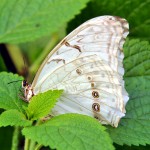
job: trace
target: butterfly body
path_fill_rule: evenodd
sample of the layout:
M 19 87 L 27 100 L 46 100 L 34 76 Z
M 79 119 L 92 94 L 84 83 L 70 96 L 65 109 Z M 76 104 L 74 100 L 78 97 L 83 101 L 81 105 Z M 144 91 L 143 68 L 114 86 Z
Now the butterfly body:
M 125 114 L 125 106 L 129 98 L 127 93 L 124 87 L 123 74 L 124 76 L 124 69 L 122 63 L 123 57 L 124 57 L 122 49 L 124 41 L 128 33 L 128 24 L 126 20 L 118 17 L 108 16 L 104 16 L 100 17 L 94 18 L 84 23 L 72 32 L 66 37 L 52 50 L 43 63 L 38 71 L 34 80 L 31 86 L 34 95 L 44 92 L 48 90 L 59 89 L 63 89 L 64 91 L 63 95 L 59 98 L 58 102 L 52 111 L 52 115 L 57 115 L 67 113 L 78 113 L 88 115 L 97 118 L 101 123 L 105 124 L 109 124 L 113 126 L 117 127 L 119 121 Z M 32 97 L 28 96 L 28 100 Z

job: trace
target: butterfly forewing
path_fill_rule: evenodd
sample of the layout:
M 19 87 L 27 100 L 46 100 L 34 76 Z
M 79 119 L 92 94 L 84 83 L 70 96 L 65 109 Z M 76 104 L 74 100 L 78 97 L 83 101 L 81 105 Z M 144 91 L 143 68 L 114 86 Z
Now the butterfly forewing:
M 100 17 L 94 18 L 84 23 L 72 32 L 66 37 L 52 50 L 43 63 L 40 68 L 32 84 L 32 88 L 35 95 L 39 93 L 44 92 L 51 89 L 62 89 L 65 91 L 54 108 L 52 112 L 53 115 L 57 115 L 65 113 L 76 113 L 85 114 L 96 118 L 104 124 L 110 124 L 113 126 L 117 126 L 120 118 L 124 116 L 125 110 L 125 105 L 128 100 L 128 94 L 124 88 L 124 84 L 123 77 L 124 71 L 122 63 L 123 57 L 124 57 L 122 49 L 124 41 L 128 33 L 128 24 L 126 20 L 118 17 L 108 16 L 104 16 Z

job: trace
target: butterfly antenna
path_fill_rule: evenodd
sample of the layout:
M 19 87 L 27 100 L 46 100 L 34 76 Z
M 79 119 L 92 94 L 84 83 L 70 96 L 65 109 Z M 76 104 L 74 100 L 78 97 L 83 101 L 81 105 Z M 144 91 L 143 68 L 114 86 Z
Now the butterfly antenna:
M 27 68 L 27 64 L 24 56 L 23 55 L 24 68 L 24 74 L 25 80 L 27 77 L 28 72 Z
M 23 81 L 21 80 L 15 80 L 17 81 L 12 81 L 6 84 L 10 84 L 16 82 Z

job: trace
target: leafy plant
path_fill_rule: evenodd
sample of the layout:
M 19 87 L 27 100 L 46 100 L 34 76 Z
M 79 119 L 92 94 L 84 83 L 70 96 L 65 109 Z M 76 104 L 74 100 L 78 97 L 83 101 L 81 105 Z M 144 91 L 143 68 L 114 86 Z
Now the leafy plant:
M 27 107 L 26 103 L 19 99 L 17 94 L 19 93 L 20 82 L 15 82 L 16 89 L 14 87 L 14 85 L 10 86 L 7 85 L 12 81 L 16 81 L 21 79 L 19 76 L 4 72 L 0 74 L 0 79 L 2 82 L 0 85 L 0 90 L 1 94 L 0 99 L 1 103 L 0 107 L 7 110 L 2 113 L 0 117 L 0 126 L 18 126 L 23 127 L 22 133 L 26 136 L 25 149 L 29 149 L 29 143 L 28 139 L 30 139 L 46 146 L 50 146 L 52 149 L 56 148 L 61 150 L 66 149 L 71 149 L 75 148 L 80 149 L 92 149 L 90 148 L 99 149 L 113 149 L 112 142 L 107 132 L 105 132 L 105 128 L 102 126 L 95 120 L 87 116 L 74 114 L 67 114 L 58 116 L 51 119 L 47 121 L 43 121 L 42 118 L 45 119 L 44 117 L 48 115 L 50 111 L 56 102 L 56 99 L 60 97 L 60 96 L 63 91 L 59 91 L 57 90 L 45 92 L 44 94 L 40 94 L 32 98 L 30 102 Z M 15 105 L 11 106 L 13 99 L 16 100 Z M 37 121 L 36 125 L 33 125 L 35 119 Z M 26 104 L 20 106 L 20 102 Z M 13 89 L 17 90 L 15 93 Z M 101 137 L 98 136 L 101 135 Z M 39 147 L 39 145 L 36 146 Z
M 84 115 L 70 114 L 61 115 L 53 118 L 48 115 L 62 93 L 63 91 L 56 90 L 43 93 L 33 97 L 30 103 L 28 104 L 21 100 L 19 96 L 20 92 L 22 77 L 15 74 L 4 72 L 0 73 L 0 107 L 3 111 L 0 116 L 0 127 L 12 126 L 15 127 L 12 140 L 12 149 L 14 150 L 18 149 L 20 137 L 20 130 L 25 139 L 24 150 L 40 149 L 43 146 L 47 146 L 53 149 L 63 150 L 66 149 L 105 149 L 131 149 L 149 149 L 150 140 L 150 103 L 149 99 L 150 95 L 150 55 L 149 32 L 150 28 L 149 15 L 149 10 L 148 6 L 150 2 L 149 0 L 144 1 L 140 0 L 129 0 L 125 1 L 117 0 L 111 1 L 105 0 L 101 1 L 93 0 L 44 0 L 46 1 L 39 0 L 33 1 L 21 0 L 1 0 L 0 7 L 0 43 L 5 43 L 1 46 L 0 67 L 1 71 L 6 70 L 11 71 L 12 66 L 14 67 L 16 72 L 25 76 L 27 72 L 30 81 L 31 80 L 43 59 L 60 39 L 66 35 L 65 30 L 69 32 L 71 31 L 85 21 L 93 17 L 104 15 L 114 15 L 123 17 L 127 19 L 130 25 L 130 35 L 124 46 L 124 52 L 125 56 L 124 61 L 125 74 L 124 78 L 126 86 L 130 99 L 126 107 L 126 115 L 121 120 L 117 129 L 109 126 L 101 126 L 96 120 Z M 0 147 L 4 149 L 10 149 L 10 144 L 4 145 L 5 138 L 1 138 Z M 25 59 L 30 67 L 26 71 L 22 59 L 26 55 Z M 45 116 L 52 119 L 48 120 L 45 120 Z M 10 136 L 12 135 L 12 131 L 10 131 Z M 9 56 L 6 60 L 6 55 Z

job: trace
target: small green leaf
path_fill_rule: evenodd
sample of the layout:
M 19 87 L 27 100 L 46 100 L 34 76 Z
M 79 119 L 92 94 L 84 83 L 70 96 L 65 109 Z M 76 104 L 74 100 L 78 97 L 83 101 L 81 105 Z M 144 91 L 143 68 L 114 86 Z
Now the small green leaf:
M 150 45 L 146 42 L 141 42 L 138 40 L 132 40 L 127 42 L 126 43 L 124 49 L 125 53 L 125 57 L 124 64 L 126 72 L 125 74 L 125 78 L 126 88 L 129 94 L 130 99 L 126 107 L 126 114 L 124 118 L 122 118 L 118 128 L 115 129 L 110 127 L 108 129 L 108 133 L 109 131 L 110 135 L 114 142 L 120 145 L 126 144 L 127 145 L 143 145 L 150 144 Z
M 35 96 L 33 96 L 28 106 L 27 111 L 26 109 L 29 119 L 35 120 L 43 117 L 44 117 L 50 113 L 50 111 L 54 106 L 57 101 L 58 97 L 59 98 L 63 91 L 61 90 L 50 90 L 44 93 L 39 94 Z
M 71 19 L 77 14 L 81 11 L 80 10 L 86 6 L 86 3 L 90 0 L 62 0 L 47 0 L 25 1 L 27 0 L 22 1 L 10 0 L 12 1 L 6 0 L 1 0 L 0 5 L 0 43 L 16 43 L 30 41 L 40 37 L 44 35 L 46 35 L 56 31 L 65 23 Z
M 0 127 L 5 126 L 21 126 L 26 127 L 24 126 L 29 126 L 33 123 L 32 122 L 26 119 L 25 115 L 16 110 L 11 109 L 13 110 L 4 111 L 0 116 Z
M 26 137 L 46 146 L 50 146 L 52 148 L 50 149 L 65 150 L 71 150 L 75 149 L 80 150 L 113 150 L 112 142 L 104 127 L 96 120 L 90 117 L 82 115 L 76 114 L 64 114 L 66 115 L 62 115 L 55 117 L 48 121 L 44 124 L 38 126 L 26 128 L 23 129 L 23 133 Z
M 26 105 L 26 103 L 22 101 L 19 97 L 19 95 L 20 91 L 19 91 L 21 88 L 21 83 L 23 79 L 24 78 L 17 76 L 19 75 L 15 75 L 11 73 L 2 72 L 1 74 L 0 72 L 0 108 L 7 109 L 5 110 L 12 109 L 17 109 L 17 110 L 22 112 L 24 111 L 22 107 L 22 105 Z

